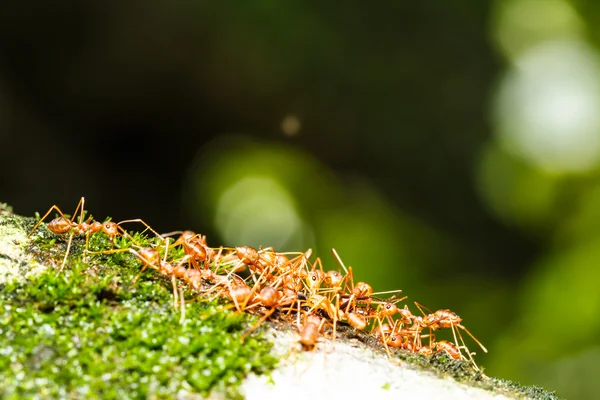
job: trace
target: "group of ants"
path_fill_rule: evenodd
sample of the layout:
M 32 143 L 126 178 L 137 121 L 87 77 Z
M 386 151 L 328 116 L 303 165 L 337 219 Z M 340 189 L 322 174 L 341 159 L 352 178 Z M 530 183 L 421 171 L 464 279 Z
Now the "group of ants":
M 127 251 L 137 258 L 143 266 L 136 279 L 149 267 L 172 280 L 174 305 L 181 310 L 181 323 L 185 318 L 185 303 L 182 286 L 177 281 L 185 282 L 195 292 L 208 296 L 229 298 L 236 309 L 262 315 L 258 322 L 245 333 L 244 338 L 274 314 L 293 323 L 298 331 L 298 342 L 304 350 L 313 350 L 323 336 L 335 340 L 338 324 L 346 324 L 359 331 L 367 332 L 381 342 L 389 357 L 391 347 L 427 356 L 445 352 L 452 359 L 469 361 L 475 369 L 479 369 L 460 332 L 466 332 L 487 353 L 486 348 L 461 324 L 462 319 L 454 312 L 445 308 L 432 312 L 419 303 L 414 302 L 421 315 L 414 315 L 406 304 L 402 308 L 397 305 L 408 297 L 400 297 L 401 290 L 375 293 L 367 282 L 354 282 L 352 266 L 345 266 L 335 249 L 331 250 L 341 269 L 324 271 L 320 258 L 310 262 L 312 251 L 296 253 L 280 253 L 269 247 L 257 249 L 249 246 L 209 248 L 205 236 L 191 231 L 179 231 L 160 235 L 141 219 L 126 220 L 121 222 L 84 220 L 84 198 L 82 197 L 72 217 L 68 219 L 56 205 L 52 206 L 30 231 L 30 236 L 53 210 L 60 215 L 47 224 L 53 234 L 64 235 L 69 234 L 67 249 L 59 272 L 65 266 L 74 235 L 84 235 L 86 240 L 86 253 L 99 254 Z M 102 231 L 113 242 L 118 235 L 133 239 L 129 247 L 93 252 L 88 250 L 89 236 Z M 151 246 L 136 245 L 133 237 L 120 225 L 132 222 L 141 223 L 158 238 Z M 454 341 L 436 340 L 435 331 L 451 329 Z M 168 254 L 175 248 L 183 251 L 178 259 L 169 259 Z M 379 296 L 392 294 L 386 299 Z

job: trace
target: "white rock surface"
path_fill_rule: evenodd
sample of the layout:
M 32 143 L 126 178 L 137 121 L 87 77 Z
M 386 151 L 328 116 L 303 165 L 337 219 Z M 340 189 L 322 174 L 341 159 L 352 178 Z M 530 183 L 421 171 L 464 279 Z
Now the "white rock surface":
M 312 352 L 294 352 L 289 349 L 300 348 L 295 342 L 297 337 L 291 332 L 282 332 L 272 331 L 275 343 L 274 351 L 281 355 L 290 354 L 269 377 L 250 376 L 242 385 L 242 392 L 248 400 L 290 400 L 341 399 L 346 400 L 391 399 L 395 400 L 404 399 L 462 399 L 492 399 L 501 400 L 509 397 L 459 383 L 449 378 L 441 378 L 430 372 L 413 369 L 401 362 L 390 360 L 387 356 L 376 353 L 360 342 L 352 343 L 337 341 L 334 348 L 330 341 L 320 344 L 319 350 Z

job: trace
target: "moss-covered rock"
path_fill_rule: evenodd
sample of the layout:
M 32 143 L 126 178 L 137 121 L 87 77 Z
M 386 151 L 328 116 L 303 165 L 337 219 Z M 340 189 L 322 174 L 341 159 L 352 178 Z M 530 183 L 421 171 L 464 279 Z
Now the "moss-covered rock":
M 176 292 L 187 300 L 184 308 L 175 301 L 171 280 L 152 270 L 145 271 L 137 280 L 142 264 L 127 250 L 134 241 L 137 246 L 157 244 L 156 239 L 143 233 L 133 233 L 113 241 L 101 232 L 91 235 L 87 246 L 94 254 L 85 253 L 85 238 L 74 237 L 64 269 L 62 265 L 69 237 L 52 234 L 43 223 L 28 237 L 36 220 L 13 215 L 5 206 L 0 211 L 0 398 L 192 398 L 196 397 L 276 399 L 337 398 L 399 398 L 433 397 L 453 399 L 514 398 L 555 399 L 553 394 L 534 387 L 522 387 L 515 383 L 487 377 L 464 361 L 453 360 L 442 353 L 430 358 L 398 350 L 389 357 L 373 337 L 341 324 L 335 344 L 323 339 L 316 352 L 301 352 L 294 328 L 283 322 L 267 323 L 243 340 L 243 335 L 256 320 L 254 316 L 237 312 L 223 299 L 206 299 L 180 283 Z

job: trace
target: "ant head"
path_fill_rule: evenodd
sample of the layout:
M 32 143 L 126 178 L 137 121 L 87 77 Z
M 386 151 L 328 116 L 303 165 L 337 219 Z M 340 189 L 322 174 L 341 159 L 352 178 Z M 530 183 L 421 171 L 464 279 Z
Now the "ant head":
M 342 275 L 339 271 L 331 270 L 326 272 L 325 280 L 328 285 L 332 287 L 338 287 L 342 284 L 343 280 L 343 276 Z
M 385 316 L 391 316 L 399 312 L 399 310 L 397 306 L 393 303 L 390 302 L 386 303 L 385 303 L 382 308 L 382 314 Z
M 313 270 L 308 272 L 306 280 L 309 287 L 312 288 L 318 288 L 323 280 L 324 278 L 324 274 L 322 271 L 318 270 Z
M 400 336 L 396 334 L 393 334 L 389 336 L 386 341 L 387 345 L 391 347 L 402 347 L 402 341 Z
M 119 231 L 118 229 L 119 229 L 117 224 L 113 222 L 106 222 L 102 224 L 102 230 L 105 234 L 111 238 L 113 238 L 118 235 Z

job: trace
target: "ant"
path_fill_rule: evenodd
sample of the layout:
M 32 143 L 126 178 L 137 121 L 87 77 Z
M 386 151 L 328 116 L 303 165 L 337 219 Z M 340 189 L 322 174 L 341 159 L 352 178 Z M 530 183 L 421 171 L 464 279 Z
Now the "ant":
M 376 299 L 376 303 L 379 303 L 379 307 L 375 310 L 368 308 L 367 316 L 365 319 L 365 328 L 366 326 L 366 318 L 371 318 L 375 319 L 371 329 L 371 334 L 378 327 L 378 332 L 386 349 L 388 356 L 390 356 L 386 335 L 393 333 L 394 329 L 390 327 L 390 323 L 395 326 L 396 322 L 393 320 L 393 316 L 398 313 L 400 309 L 397 307 L 396 303 L 404 300 L 408 297 L 406 296 L 396 299 L 396 293 L 392 297 L 385 301 Z M 401 293 L 401 290 L 397 292 L 397 294 Z M 382 322 L 386 319 L 387 323 Z
M 176 278 L 184 279 L 186 274 L 186 270 L 182 265 L 187 261 L 186 256 L 182 258 L 176 266 L 173 265 L 167 261 L 168 250 L 169 246 L 169 238 L 165 239 L 165 251 L 164 258 L 161 260 L 160 253 L 155 248 L 147 247 L 142 247 L 137 250 L 130 248 L 116 250 L 126 250 L 137 257 L 143 264 L 142 271 L 133 279 L 134 283 L 149 266 L 164 275 L 171 276 L 171 280 L 173 291 L 173 300 L 175 310 L 180 306 L 181 315 L 179 323 L 183 324 L 185 320 L 185 301 L 182 287 L 179 288 L 179 293 L 177 290 Z M 178 297 L 182 303 L 178 305 Z
M 474 354 L 469 351 L 459 330 L 454 328 L 458 328 L 466 332 L 481 348 L 484 352 L 488 352 L 486 348 L 474 336 L 470 331 L 461 324 L 462 320 L 457 314 L 450 310 L 446 309 L 442 309 L 438 310 L 433 313 L 425 314 L 423 307 L 429 311 L 426 307 L 417 302 L 414 302 L 424 316 L 420 323 L 423 328 L 429 328 L 431 332 L 440 329 L 451 329 L 454 337 L 454 342 L 457 349 L 465 349 L 469 359 L 476 370 L 480 371 L 471 355 Z M 460 346 L 457 337 L 460 338 L 461 345 Z
M 371 285 L 365 282 L 358 282 L 355 286 L 353 276 L 352 266 L 346 267 L 335 249 L 332 249 L 332 253 L 338 262 L 342 267 L 346 273 L 346 276 L 341 281 L 340 285 L 344 284 L 344 288 L 350 292 L 342 295 L 340 301 L 344 302 L 340 304 L 340 308 L 346 313 L 355 308 L 357 302 L 367 302 L 369 306 L 374 295 L 377 295 L 402 292 L 398 290 L 396 290 L 374 293 Z M 331 275 L 335 275 L 333 272 Z
M 87 252 L 89 241 L 89 235 L 102 230 L 112 241 L 120 232 L 121 228 L 116 223 L 108 221 L 103 223 L 95 221 L 93 223 L 91 217 L 84 223 L 84 210 L 85 198 L 82 196 L 71 219 L 67 218 L 57 205 L 53 205 L 35 225 L 27 235 L 28 238 L 49 215 L 54 209 L 61 216 L 54 219 L 47 224 L 48 228 L 52 233 L 60 235 L 70 233 L 64 259 L 58 272 L 62 272 L 66 263 L 72 243 L 73 236 L 76 234 L 85 234 L 86 238 L 86 250 Z M 78 212 L 80 215 L 79 222 L 75 222 Z
M 34 232 L 53 210 L 61 216 L 54 219 L 47 224 L 49 230 L 55 234 L 62 235 L 70 233 L 66 252 L 60 267 L 59 272 L 64 269 L 71 247 L 73 238 L 75 234 L 84 234 L 86 240 L 85 253 L 88 253 L 89 243 L 89 236 L 94 233 L 101 231 L 105 233 L 113 243 L 116 236 L 121 235 L 127 235 L 127 232 L 119 225 L 129 222 L 139 222 L 145 225 L 145 227 L 162 239 L 161 235 L 156 232 L 147 224 L 143 220 L 139 219 L 128 220 L 117 223 L 110 221 L 103 222 L 93 221 L 91 216 L 84 222 L 85 208 L 85 198 L 81 197 L 71 219 L 67 218 L 57 205 L 53 205 L 35 225 L 27 235 L 28 238 Z M 77 215 L 79 212 L 79 222 L 76 222 Z
M 207 246 L 206 236 L 199 234 L 197 234 L 192 231 L 187 230 L 182 232 L 178 239 L 174 242 L 172 246 L 182 245 L 184 251 L 189 257 L 189 262 L 192 267 L 199 269 L 208 268 L 210 264 L 211 257 L 213 257 L 214 253 L 213 249 Z M 169 236 L 175 232 L 171 232 Z
M 299 342 L 304 350 L 310 350 L 314 349 L 319 340 L 320 333 L 324 324 L 327 321 L 313 314 L 308 314 L 305 319 L 304 325 L 298 326 L 299 334 Z
M 255 303 L 250 305 L 246 310 L 256 305 L 262 305 L 269 310 L 260 318 L 258 322 L 245 332 L 242 337 L 242 341 L 253 331 L 271 316 L 279 307 L 290 306 L 296 301 L 297 296 L 293 296 L 291 297 L 283 295 L 282 291 L 272 286 L 264 286 L 255 298 Z
M 462 355 L 459 348 L 453 343 L 449 341 L 445 340 L 440 341 L 436 342 L 431 345 L 427 347 L 422 347 L 419 351 L 419 353 L 427 356 L 431 356 L 435 351 L 435 355 L 439 353 L 444 352 L 451 358 L 457 360 L 462 360 Z

